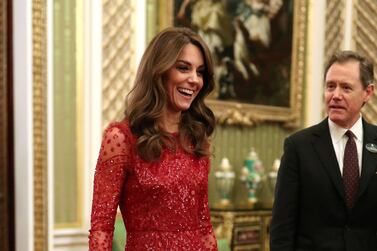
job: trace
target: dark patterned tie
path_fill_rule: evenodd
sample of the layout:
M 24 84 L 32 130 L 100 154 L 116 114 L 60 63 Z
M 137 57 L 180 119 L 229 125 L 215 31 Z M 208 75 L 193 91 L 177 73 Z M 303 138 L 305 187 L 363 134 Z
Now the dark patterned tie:
M 345 148 L 344 154 L 343 169 L 343 183 L 345 188 L 346 198 L 346 203 L 348 208 L 352 208 L 355 200 L 358 187 L 359 177 L 358 157 L 356 144 L 354 138 L 354 134 L 348 130 L 345 134 L 348 138 Z

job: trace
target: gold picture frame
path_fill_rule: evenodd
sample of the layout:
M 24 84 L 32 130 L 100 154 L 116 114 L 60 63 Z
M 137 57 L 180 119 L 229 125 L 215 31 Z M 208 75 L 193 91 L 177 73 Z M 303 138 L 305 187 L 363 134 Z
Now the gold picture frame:
M 292 3 L 292 8 L 293 12 L 291 45 L 290 66 L 289 88 L 287 88 L 287 104 L 283 106 L 259 104 L 257 103 L 250 103 L 239 100 L 220 100 L 216 98 L 209 98 L 207 102 L 213 110 L 220 124 L 246 125 L 253 125 L 260 122 L 277 122 L 282 123 L 284 127 L 293 128 L 299 127 L 301 123 L 301 119 L 303 95 L 303 89 L 305 78 L 305 56 L 307 25 L 307 1 L 303 0 L 283 0 L 285 4 L 289 1 Z M 148 28 L 148 32 L 147 37 L 150 38 L 159 31 L 167 27 L 174 25 L 176 14 L 179 7 L 177 3 L 183 1 L 163 0 L 154 1 L 148 0 L 148 11 L 149 20 L 147 20 Z M 149 13 L 154 13 L 151 18 Z

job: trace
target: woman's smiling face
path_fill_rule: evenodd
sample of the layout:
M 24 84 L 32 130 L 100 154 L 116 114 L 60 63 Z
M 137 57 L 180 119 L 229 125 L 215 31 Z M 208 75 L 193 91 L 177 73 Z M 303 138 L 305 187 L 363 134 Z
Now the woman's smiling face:
M 182 50 L 176 62 L 166 73 L 166 85 L 168 96 L 168 108 L 169 112 L 178 113 L 189 109 L 192 102 L 203 87 L 203 75 L 205 71 L 204 59 L 201 50 L 196 46 L 190 43 L 189 42 Z

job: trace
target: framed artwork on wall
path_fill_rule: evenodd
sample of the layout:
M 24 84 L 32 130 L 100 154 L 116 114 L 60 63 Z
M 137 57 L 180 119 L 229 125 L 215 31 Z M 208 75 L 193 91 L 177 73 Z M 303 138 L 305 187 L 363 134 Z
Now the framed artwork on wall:
M 158 13 L 148 22 L 149 37 L 158 31 L 169 26 L 181 26 L 190 27 L 203 37 L 211 50 L 215 64 L 215 74 L 216 86 L 214 91 L 208 99 L 208 103 L 214 111 L 220 123 L 229 124 L 252 125 L 258 122 L 269 121 L 281 122 L 287 127 L 297 127 L 301 124 L 302 95 L 305 73 L 305 49 L 307 13 L 306 0 L 162 0 L 148 2 L 148 12 Z

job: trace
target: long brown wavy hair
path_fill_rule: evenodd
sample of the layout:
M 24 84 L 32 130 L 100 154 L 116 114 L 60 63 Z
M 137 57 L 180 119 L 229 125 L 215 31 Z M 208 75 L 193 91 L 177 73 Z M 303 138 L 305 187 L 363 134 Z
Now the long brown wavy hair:
M 215 118 L 213 113 L 210 109 L 204 102 L 205 97 L 214 89 L 213 63 L 211 54 L 207 46 L 200 36 L 188 28 L 182 28 L 174 27 L 163 30 L 152 39 L 142 57 L 137 73 L 133 88 L 127 96 L 126 101 L 125 117 L 129 124 L 132 133 L 137 136 L 137 151 L 139 156 L 146 161 L 153 161 L 159 159 L 163 147 L 175 148 L 177 143 L 187 152 L 194 154 L 198 157 L 206 156 L 210 155 L 209 142 L 215 126 Z M 182 112 L 181 119 L 179 126 L 179 140 L 178 143 L 172 135 L 162 130 L 159 126 L 163 113 L 167 106 L 168 102 L 168 96 L 166 90 L 165 75 L 170 68 L 174 66 L 183 48 L 190 43 L 198 47 L 202 53 L 205 65 L 205 71 L 203 75 L 203 87 L 193 101 L 189 109 Z

